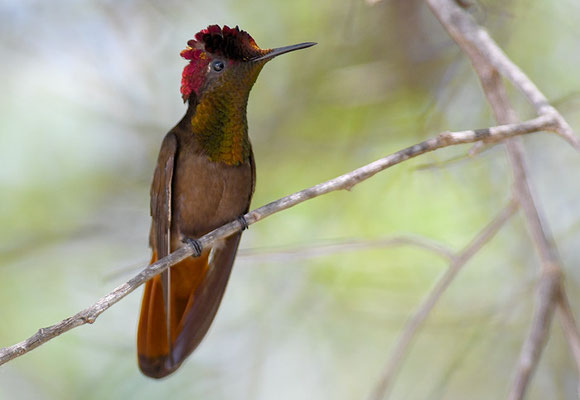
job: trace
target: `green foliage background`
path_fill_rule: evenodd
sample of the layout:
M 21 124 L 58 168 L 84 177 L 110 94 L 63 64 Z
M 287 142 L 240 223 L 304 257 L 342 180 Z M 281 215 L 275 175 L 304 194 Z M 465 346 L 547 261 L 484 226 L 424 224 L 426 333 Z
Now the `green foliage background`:
M 138 271 L 148 260 L 149 186 L 160 140 L 185 111 L 178 92 L 183 61 L 178 54 L 195 32 L 212 23 L 237 25 L 251 33 L 261 47 L 275 47 L 305 41 L 318 41 L 317 47 L 279 58 L 265 68 L 253 90 L 249 105 L 250 132 L 259 171 L 254 207 L 338 175 L 443 131 L 485 127 L 494 124 L 471 67 L 420 0 L 384 0 L 372 5 L 363 1 L 224 1 L 1 0 L 0 13 L 0 346 L 10 345 L 84 308 Z M 509 201 L 511 178 L 503 148 L 497 145 L 475 158 L 444 163 L 469 151 L 468 145 L 421 156 L 378 175 L 347 192 L 329 194 L 274 216 L 253 226 L 244 236 L 240 254 L 218 317 L 201 347 L 174 376 L 157 383 L 142 376 L 136 366 L 135 337 L 141 290 L 137 291 L 102 315 L 94 325 L 79 328 L 0 368 L 0 399 L 361 399 L 370 392 L 405 321 L 447 266 L 443 258 L 413 247 L 352 249 L 315 256 L 299 253 L 302 248 L 346 240 L 369 241 L 401 235 L 423 235 L 459 251 Z M 505 396 L 522 341 L 530 322 L 538 263 L 522 217 L 518 213 L 468 265 L 443 298 L 416 341 L 393 390 L 393 399 L 485 399 Z M 576 1 L 485 1 L 471 9 L 477 19 L 558 107 L 576 131 L 580 133 L 580 41 L 580 7 Z M 580 156 L 554 135 L 536 134 L 525 138 L 535 190 L 560 249 L 574 311 L 579 312 Z M 555 324 L 528 399 L 575 399 L 577 376 L 559 325 Z M 512 96 L 523 119 L 535 115 L 515 90 Z

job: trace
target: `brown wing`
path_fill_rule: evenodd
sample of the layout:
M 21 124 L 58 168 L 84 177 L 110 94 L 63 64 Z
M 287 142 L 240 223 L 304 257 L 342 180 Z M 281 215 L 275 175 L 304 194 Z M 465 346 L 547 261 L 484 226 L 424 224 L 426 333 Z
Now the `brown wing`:
M 140 360 L 158 360 L 160 355 L 169 353 L 170 343 L 170 293 L 169 284 L 171 270 L 166 270 L 161 275 L 155 277 L 146 283 L 143 299 L 138 331 L 138 351 L 141 369 L 145 374 L 150 375 L 151 371 L 159 369 L 156 365 L 152 366 L 151 362 Z M 150 244 L 153 251 L 152 263 L 168 255 L 170 250 L 171 206 L 172 184 L 173 174 L 177 149 L 177 138 L 171 131 L 164 139 L 160 151 L 151 189 L 151 209 L 152 223 L 150 237 Z
M 177 149 L 177 138 L 171 131 L 163 140 L 157 164 L 150 193 L 151 199 L 152 233 L 150 240 L 152 249 L 156 252 L 160 259 L 168 255 L 170 251 L 169 244 L 170 240 L 172 183 L 175 160 Z
M 250 153 L 249 160 L 251 171 L 251 189 L 246 210 L 246 214 L 249 210 L 250 203 L 255 190 L 256 180 L 256 169 L 254 156 L 252 148 L 250 146 Z
M 160 259 L 166 256 L 170 253 L 170 236 L 172 213 L 172 191 L 173 175 L 178 144 L 176 136 L 171 132 L 166 135 L 163 141 L 158 158 L 158 164 L 156 168 L 150 193 L 151 199 L 151 207 L 152 225 L 154 230 L 155 240 L 154 251 Z M 171 344 L 171 301 L 170 280 L 171 269 L 166 269 L 161 275 L 162 290 L 163 294 L 165 313 L 165 323 L 167 331 L 168 342 Z

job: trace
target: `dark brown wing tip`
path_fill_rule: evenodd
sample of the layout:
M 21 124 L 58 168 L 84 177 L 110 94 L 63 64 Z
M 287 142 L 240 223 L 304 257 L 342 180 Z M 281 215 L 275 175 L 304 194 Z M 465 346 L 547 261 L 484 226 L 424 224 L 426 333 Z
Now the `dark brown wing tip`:
M 171 365 L 167 356 L 152 358 L 138 354 L 138 361 L 139 367 L 141 371 L 145 376 L 156 379 L 160 379 L 165 377 L 171 374 L 177 370 L 182 363 Z

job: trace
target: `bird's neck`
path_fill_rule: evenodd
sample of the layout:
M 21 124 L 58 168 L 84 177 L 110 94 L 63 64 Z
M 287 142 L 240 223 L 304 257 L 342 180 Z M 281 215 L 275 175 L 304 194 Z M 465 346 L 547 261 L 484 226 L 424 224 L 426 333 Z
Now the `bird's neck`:
M 199 99 L 190 99 L 188 114 L 190 120 L 192 132 L 203 151 L 212 161 L 224 163 L 228 165 L 237 165 L 247 162 L 251 154 L 248 132 L 246 112 L 248 93 L 225 93 L 221 91 L 207 92 Z

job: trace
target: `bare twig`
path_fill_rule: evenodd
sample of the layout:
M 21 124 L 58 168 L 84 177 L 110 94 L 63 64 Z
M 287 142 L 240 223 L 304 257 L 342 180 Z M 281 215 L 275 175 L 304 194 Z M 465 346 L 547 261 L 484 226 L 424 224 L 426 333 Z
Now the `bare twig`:
M 397 152 L 338 177 L 285 197 L 247 213 L 244 217 L 249 225 L 259 221 L 271 215 L 316 197 L 338 190 L 349 190 L 357 184 L 390 167 L 422 154 L 453 145 L 483 141 L 496 141 L 523 134 L 553 129 L 555 121 L 554 116 L 546 115 L 521 123 L 496 126 L 485 129 L 441 133 L 435 137 Z M 61 334 L 81 325 L 94 322 L 99 315 L 144 283 L 167 268 L 192 255 L 195 250 L 188 245 L 184 245 L 173 253 L 149 266 L 127 282 L 121 285 L 89 307 L 70 317 L 52 326 L 40 329 L 31 337 L 14 345 L 0 349 L 0 365 L 26 353 Z M 241 226 L 238 221 L 233 221 L 199 238 L 201 245 L 205 247 L 240 230 Z
M 561 283 L 561 273 L 560 262 L 548 233 L 544 230 L 540 215 L 529 188 L 528 184 L 527 173 L 523 159 L 523 150 L 521 142 L 515 141 L 507 144 L 511 162 L 515 177 L 516 192 L 527 220 L 529 229 L 534 239 L 535 245 L 539 252 L 542 260 L 542 272 L 536 296 L 536 303 L 534 311 L 534 318 L 527 338 L 522 347 L 519 362 L 511 392 L 507 399 L 514 400 L 523 399 L 529 380 L 539 361 L 541 353 L 548 339 L 554 309 L 559 292 L 563 290 Z
M 511 61 L 484 29 L 479 26 L 469 14 L 452 0 L 426 0 L 433 12 L 451 36 L 469 56 L 472 62 L 482 59 L 505 77 L 526 96 L 539 115 L 553 115 L 557 122 L 557 132 L 575 148 L 580 151 L 580 139 L 561 115 L 548 101 L 546 97 L 520 68 Z
M 541 276 L 537 289 L 536 300 L 534 311 L 534 316 L 529 333 L 522 347 L 514 380 L 508 396 L 508 400 L 515 400 L 523 398 L 527 389 L 530 379 L 537 365 L 544 347 L 547 341 L 556 303 L 554 300 L 560 286 L 560 273 L 543 272 Z
M 395 377 L 401 366 L 403 360 L 413 339 L 424 322 L 440 298 L 466 263 L 488 242 L 489 242 L 512 215 L 514 214 L 518 207 L 516 201 L 511 201 L 502 210 L 484 229 L 480 231 L 470 243 L 458 254 L 445 272 L 409 320 L 399 338 L 389 358 L 385 368 L 370 398 L 376 400 L 380 400 L 387 397 Z
M 506 142 L 508 153 L 514 176 L 514 191 L 524 212 L 533 241 L 542 261 L 542 270 L 536 294 L 536 301 L 533 320 L 527 337 L 522 347 L 516 372 L 508 399 L 513 400 L 523 399 L 531 377 L 539 361 L 543 349 L 548 339 L 554 310 L 558 294 L 561 289 L 561 272 L 560 263 L 553 242 L 542 221 L 538 207 L 535 203 L 529 184 L 529 180 L 524 155 L 524 149 L 522 143 L 516 137 Z M 485 93 L 497 120 L 501 123 L 513 122 L 517 121 L 517 116 L 507 96 L 501 79 L 495 69 L 488 63 L 480 62 L 475 68 L 479 75 Z
M 432 252 L 446 259 L 450 259 L 454 256 L 452 250 L 447 246 L 439 242 L 428 238 L 415 235 L 397 236 L 375 239 L 349 239 L 326 241 L 322 243 L 296 245 L 292 247 L 275 247 L 243 248 L 238 251 L 237 255 L 237 259 L 251 259 L 252 262 L 259 261 L 284 260 L 289 259 L 306 259 L 341 252 L 401 246 L 411 246 Z M 127 273 L 133 273 L 142 263 L 118 268 L 105 275 L 103 280 L 108 281 L 115 279 Z
M 263 259 L 269 260 L 274 259 L 285 259 L 290 258 L 293 260 L 301 258 L 308 258 L 341 252 L 400 246 L 411 246 L 432 252 L 444 258 L 449 260 L 454 257 L 451 249 L 443 244 L 427 238 L 413 235 L 414 236 L 399 236 L 370 240 L 338 240 L 327 243 L 297 246 L 290 248 L 264 248 L 242 249 L 238 252 L 238 257 L 247 258 L 251 258 L 253 261 Z
M 575 362 L 577 368 L 580 372 L 580 336 L 574 316 L 570 307 L 566 293 L 562 291 L 560 294 L 559 299 L 558 315 L 560 320 L 563 331 L 570 345 L 571 350 L 571 354 Z
M 548 102 L 546 98 L 518 67 L 513 64 L 483 29 L 478 26 L 473 19 L 451 0 L 426 0 L 447 31 L 469 57 L 480 79 L 487 99 L 499 123 L 517 123 L 517 117 L 510 103 L 498 72 L 505 76 L 524 93 L 540 115 L 554 115 L 557 121 L 558 133 L 572 144 L 576 149 L 580 149 L 580 142 L 564 119 Z M 533 321 L 527 338 L 522 347 L 518 365 L 512 387 L 508 397 L 511 400 L 518 400 L 524 397 L 530 379 L 537 365 L 543 349 L 548 338 L 554 309 L 557 304 L 564 306 L 565 293 L 561 281 L 561 263 L 551 236 L 544 223 L 531 191 L 524 158 L 524 150 L 520 140 L 516 138 L 507 141 L 507 148 L 514 176 L 514 189 L 527 220 L 530 233 L 542 261 L 542 271 L 538 287 Z M 579 334 L 568 308 L 564 316 L 570 317 L 563 323 L 568 330 L 567 338 L 573 351 L 577 350 Z
M 551 240 L 543 225 L 540 213 L 531 192 L 522 143 L 515 137 L 506 142 L 508 153 L 514 176 L 514 191 L 526 217 L 531 234 L 542 261 L 542 272 L 537 289 L 534 316 L 527 338 L 522 347 L 516 372 L 508 399 L 513 400 L 523 399 L 531 377 L 539 361 L 543 349 L 548 339 L 558 291 L 560 290 L 560 270 L 558 257 Z M 508 98 L 503 84 L 499 75 L 491 64 L 482 58 L 472 60 L 475 69 L 479 76 L 486 96 L 497 121 L 501 123 L 512 123 L 517 121 L 517 116 Z

